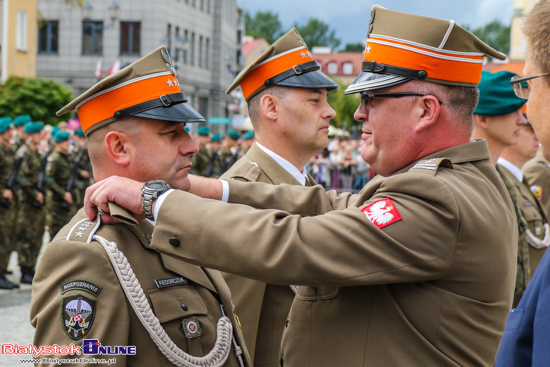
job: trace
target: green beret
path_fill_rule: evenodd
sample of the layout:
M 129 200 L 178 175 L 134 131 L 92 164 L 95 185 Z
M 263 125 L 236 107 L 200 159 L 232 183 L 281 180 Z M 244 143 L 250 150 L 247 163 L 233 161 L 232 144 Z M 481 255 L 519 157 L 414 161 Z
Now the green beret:
M 202 126 L 197 130 L 197 134 L 200 136 L 208 136 L 210 133 L 210 128 L 206 126 Z
M 516 96 L 510 83 L 510 79 L 518 74 L 506 71 L 502 71 L 495 73 L 491 73 L 483 70 L 481 80 L 478 86 L 480 93 L 479 101 L 474 113 L 482 115 L 497 116 L 505 115 L 516 111 L 522 108 L 527 101 Z
M 36 133 L 38 133 L 43 129 L 44 125 L 42 122 L 28 122 L 28 123 L 24 125 L 24 132 L 31 134 Z
M 228 136 L 233 140 L 238 140 L 240 137 L 240 133 L 235 130 L 230 128 L 230 129 L 227 130 L 227 136 Z
M 211 142 L 215 142 L 217 141 L 219 142 L 223 137 L 223 135 L 219 134 L 213 134 L 210 139 Z
M 19 127 L 17 126 L 22 126 L 29 122 L 31 122 L 31 117 L 28 115 L 18 115 L 13 121 L 14 126 Z
M 59 131 L 55 134 L 54 139 L 54 141 L 57 143 L 63 142 L 69 139 L 70 137 L 70 133 L 65 131 Z
M 4 118 L 0 118 L 0 133 L 3 133 L 7 131 L 10 127 L 11 122 L 11 118 L 9 117 L 2 117 Z
M 62 130 L 56 125 L 57 126 L 54 126 L 52 130 L 51 135 L 53 137 L 60 131 Z
M 84 133 L 82 128 L 78 128 L 80 129 L 75 130 L 75 135 L 82 138 L 86 137 L 86 135 Z
M 254 131 L 246 131 L 243 136 L 243 139 L 246 140 L 254 138 Z
M 188 126 L 185 126 L 184 129 L 185 132 L 189 133 L 190 129 Z

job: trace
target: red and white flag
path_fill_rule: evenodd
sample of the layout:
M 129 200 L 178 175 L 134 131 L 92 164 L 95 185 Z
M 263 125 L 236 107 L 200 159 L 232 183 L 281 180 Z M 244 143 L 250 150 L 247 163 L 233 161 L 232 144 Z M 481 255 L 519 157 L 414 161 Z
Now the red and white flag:
M 116 60 L 112 67 L 109 70 L 107 75 L 111 75 L 117 72 L 121 69 L 121 65 L 122 63 L 120 59 L 119 59 L 117 60 Z
M 102 75 L 102 58 L 99 58 L 97 61 L 95 73 L 95 75 L 97 79 L 101 79 Z

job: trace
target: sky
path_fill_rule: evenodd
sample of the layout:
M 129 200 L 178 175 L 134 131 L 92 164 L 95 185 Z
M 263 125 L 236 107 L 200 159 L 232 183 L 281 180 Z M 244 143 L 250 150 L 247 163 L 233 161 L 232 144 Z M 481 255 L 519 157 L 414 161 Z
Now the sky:
M 278 14 L 283 27 L 283 31 L 288 31 L 294 24 L 305 25 L 310 18 L 316 18 L 328 23 L 330 27 L 336 31 L 336 37 L 342 40 L 341 47 L 348 43 L 357 43 L 365 40 L 372 5 L 376 4 L 392 10 L 400 11 L 449 20 L 454 20 L 457 24 L 474 28 L 482 26 L 496 19 L 500 20 L 504 24 L 510 24 L 513 11 L 513 0 L 357 0 L 237 0 L 238 5 L 253 16 L 258 11 L 271 11 Z

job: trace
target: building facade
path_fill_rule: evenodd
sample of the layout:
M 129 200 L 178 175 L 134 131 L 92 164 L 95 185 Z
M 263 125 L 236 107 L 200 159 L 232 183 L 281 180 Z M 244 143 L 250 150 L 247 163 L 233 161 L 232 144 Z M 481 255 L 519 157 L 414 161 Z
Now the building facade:
M 514 4 L 511 27 L 510 52 L 508 56 L 511 61 L 525 61 L 526 45 L 526 41 L 522 31 L 522 26 L 525 18 L 532 8 L 539 0 L 514 0 Z
M 42 19 L 38 28 L 37 76 L 53 79 L 74 90 L 75 96 L 82 93 L 102 78 L 124 66 L 133 62 L 162 45 L 166 46 L 175 62 L 181 87 L 194 107 L 205 117 L 218 121 L 231 116 L 230 107 L 234 102 L 233 97 L 226 95 L 225 91 L 232 81 L 240 59 L 240 40 L 244 29 L 240 10 L 234 0 L 101 0 L 85 1 L 82 6 L 68 4 L 64 1 L 39 0 L 38 6 Z
M 36 51 L 37 21 L 37 0 L 0 0 L 0 47 L 1 51 L 0 62 L 0 83 L 3 85 L 9 76 L 15 76 L 32 77 L 36 76 Z

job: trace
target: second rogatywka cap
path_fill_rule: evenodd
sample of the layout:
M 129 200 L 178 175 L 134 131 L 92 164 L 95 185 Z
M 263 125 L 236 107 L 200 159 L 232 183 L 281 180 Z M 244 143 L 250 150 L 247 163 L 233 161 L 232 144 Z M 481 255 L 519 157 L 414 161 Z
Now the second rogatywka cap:
M 276 85 L 289 87 L 308 88 L 322 88 L 330 91 L 339 88 L 337 84 L 320 71 L 320 65 L 312 58 L 305 42 L 297 30 L 293 28 L 276 41 L 260 56 L 242 71 L 238 75 L 226 92 L 229 93 L 240 85 L 245 99 L 248 100 L 268 87 Z

